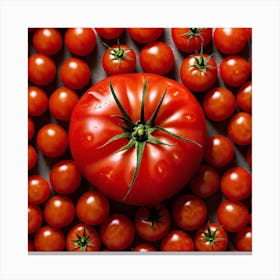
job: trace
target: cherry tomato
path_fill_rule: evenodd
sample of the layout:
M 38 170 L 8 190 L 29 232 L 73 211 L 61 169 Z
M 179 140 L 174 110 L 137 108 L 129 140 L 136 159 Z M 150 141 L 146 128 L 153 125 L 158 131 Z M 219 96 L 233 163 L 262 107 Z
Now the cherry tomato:
M 239 145 L 247 145 L 251 144 L 252 140 L 252 118 L 251 114 L 244 112 L 239 112 L 232 117 L 229 122 L 228 125 L 227 129 L 229 137 L 231 138 L 233 142 Z
M 96 45 L 96 37 L 95 33 L 92 28 L 68 28 L 66 32 L 64 37 L 65 45 L 70 52 L 76 55 L 81 56 L 85 56 L 89 54 L 95 49 Z
M 166 235 L 169 230 L 171 223 L 171 218 L 169 212 L 166 207 L 160 204 L 150 207 L 141 207 L 137 209 L 135 216 L 135 228 L 138 235 L 145 240 L 150 241 L 154 241 L 162 239 Z
M 206 115 L 210 120 L 215 121 L 223 121 L 227 119 L 234 113 L 236 106 L 236 101 L 234 96 L 232 92 L 226 88 L 224 87 L 216 87 L 210 91 L 204 96 L 203 101 L 203 108 Z
M 174 42 L 174 43 L 178 49 L 184 52 L 190 53 L 194 53 L 195 51 L 199 51 L 200 49 L 206 47 L 204 46 L 208 45 L 211 40 L 212 34 L 212 28 L 172 28 L 171 31 L 171 35 Z
M 249 214 L 247 209 L 245 205 L 241 202 L 236 201 L 236 202 L 228 200 L 223 200 L 219 205 L 217 211 L 217 217 L 219 222 L 223 227 L 226 230 L 230 232 L 238 232 L 242 230 L 247 224 L 249 220 Z
M 62 47 L 63 42 L 62 37 L 59 31 L 55 28 L 39 28 L 34 32 L 33 37 L 33 45 L 37 52 L 40 53 L 51 56 L 52 55 L 54 55 L 58 53 Z
M 61 230 L 53 228 L 49 226 L 42 226 L 36 233 L 34 239 L 34 246 L 36 251 L 63 251 L 63 250 L 65 246 L 65 238 L 63 233 Z
M 245 47 L 247 45 L 248 35 L 246 28 L 217 28 L 214 30 L 213 39 L 216 46 L 219 51 L 225 54 L 235 54 L 241 52 Z
M 48 124 L 42 127 L 39 131 L 37 135 L 37 146 L 43 155 L 47 156 L 48 157 L 57 157 L 63 154 L 66 150 L 68 146 L 68 136 L 66 132 L 60 125 L 51 123 L 53 124 Z
M 247 80 L 250 74 L 250 66 L 249 64 L 243 57 L 235 55 L 236 56 L 229 56 L 223 59 L 220 65 L 220 75 L 225 84 L 229 86 L 236 87 L 243 85 Z
M 190 235 L 185 232 L 181 230 L 173 230 L 166 235 L 161 242 L 160 246 L 160 250 L 163 251 L 194 251 L 194 243 Z
M 36 164 L 38 159 L 37 153 L 33 146 L 29 144 L 28 145 L 28 170 L 32 169 Z
M 109 211 L 109 203 L 106 197 L 101 193 L 97 191 L 88 191 L 84 193 L 83 193 L 78 200 L 76 206 L 76 212 L 78 217 L 80 221 L 86 224 L 93 225 L 98 225 L 104 222 L 107 217 L 108 217 Z
M 238 201 L 243 200 L 247 198 L 251 195 L 252 187 L 252 181 L 251 174 L 245 169 L 241 167 L 233 167 L 226 171 L 223 175 L 221 179 L 221 189 L 223 193 L 227 198 L 231 200 Z
M 122 250 L 126 249 L 130 246 L 134 239 L 135 232 L 133 224 L 128 217 L 122 214 L 115 213 L 107 218 L 103 224 L 101 226 L 100 231 L 101 239 L 104 244 L 108 249 L 115 250 Z
M 95 29 L 99 36 L 101 36 L 103 38 L 110 40 L 116 39 L 120 37 L 124 31 L 124 28 L 95 28 Z
M 39 116 L 41 115 L 47 110 L 48 106 L 48 98 L 44 90 L 38 87 L 34 86 L 29 86 L 28 89 L 28 115 L 33 116 Z
M 36 205 L 28 204 L 28 234 L 31 234 L 37 231 L 40 227 L 42 223 L 43 219 L 43 217 L 41 209 Z
M 127 29 L 129 34 L 132 39 L 139 43 L 144 44 L 150 43 L 155 41 L 163 34 L 164 30 L 164 28 L 129 28 Z
M 59 195 L 53 195 L 47 202 L 44 207 L 44 218 L 49 225 L 55 228 L 62 228 L 68 226 L 73 220 L 75 216 L 75 208 L 74 204 L 71 199 L 65 196 Z
M 218 190 L 219 186 L 220 178 L 218 172 L 213 168 L 207 165 L 201 165 L 198 169 L 195 175 L 190 182 L 190 186 L 194 194 L 200 197 L 208 197 L 212 195 Z
M 79 98 L 78 94 L 74 91 L 68 88 L 64 87 L 61 87 L 54 90 L 49 99 L 49 108 L 52 115 L 57 119 L 63 121 L 69 121 L 71 117 L 72 112 L 75 106 L 79 99 Z
M 56 66 L 52 59 L 49 57 L 45 55 L 40 53 L 38 53 L 31 55 L 28 59 L 28 80 L 34 84 L 41 86 L 45 86 L 49 84 L 55 79 L 56 73 Z
M 69 251 L 83 251 L 81 252 L 90 251 L 99 251 L 101 246 L 100 239 L 98 232 L 92 227 L 87 225 L 81 224 L 77 224 L 71 228 L 67 234 L 66 239 L 66 250 Z
M 47 201 L 51 193 L 51 190 L 49 184 L 42 176 L 38 175 L 32 175 L 28 177 L 28 202 L 32 204 L 41 204 Z
M 149 244 L 143 243 L 136 245 L 133 249 L 133 251 L 144 252 L 157 251 L 157 249 L 153 246 Z
M 252 28 L 245 28 L 247 32 L 247 35 L 248 39 L 252 40 Z
M 239 89 L 236 97 L 237 103 L 240 109 L 245 112 L 250 113 L 252 112 L 252 82 L 250 81 L 248 82 L 247 82 Z
M 226 166 L 231 162 L 234 157 L 235 153 L 234 151 L 234 147 L 231 141 L 226 137 L 222 135 L 213 135 L 208 138 L 205 151 L 204 158 L 209 165 L 216 168 L 224 167 Z
M 28 117 L 28 141 L 32 140 L 33 137 L 35 132 L 35 127 L 34 122 L 31 117 Z
M 91 72 L 89 67 L 87 63 L 82 60 L 81 59 L 72 57 L 64 61 L 60 69 L 60 78 L 62 82 L 65 86 L 70 88 L 73 89 L 80 89 L 86 86 L 90 81 L 91 76 Z
M 237 250 L 242 251 L 252 251 L 252 229 L 251 227 L 247 227 L 242 230 L 238 232 L 235 238 L 235 245 L 237 249 Z

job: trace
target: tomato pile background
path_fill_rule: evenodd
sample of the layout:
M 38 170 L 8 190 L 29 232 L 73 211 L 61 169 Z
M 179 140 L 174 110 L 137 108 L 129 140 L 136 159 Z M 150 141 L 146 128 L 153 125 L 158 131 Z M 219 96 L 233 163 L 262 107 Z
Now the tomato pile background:
M 29 81 L 29 86 L 37 86 L 42 88 L 47 93 L 48 99 L 56 88 L 64 86 L 59 76 L 60 67 L 67 58 L 76 57 L 86 62 L 90 68 L 91 72 L 91 80 L 87 85 L 81 89 L 75 90 L 79 97 L 93 84 L 107 77 L 108 77 L 102 67 L 102 57 L 107 48 L 103 43 L 112 46 L 117 44 L 117 39 L 109 40 L 100 37 L 95 31 L 97 40 L 96 46 L 90 54 L 85 56 L 78 56 L 71 53 L 64 44 L 59 52 L 51 57 L 55 63 L 57 68 L 55 80 L 49 84 L 45 86 L 36 85 Z M 60 125 L 67 131 L 69 125 L 69 121 L 59 121 L 51 114 L 49 108 L 40 116 L 30 116 L 34 122 L 35 128 L 35 134 L 29 142 L 36 150 L 38 158 L 36 165 L 28 171 L 28 176 L 37 175 L 42 175 L 49 183 L 49 170 L 57 161 L 68 159 L 72 159 L 69 147 L 62 156 L 51 158 L 42 155 L 36 143 L 37 134 L 41 127 L 49 123 L 56 123 Z M 181 83 L 180 72 L 180 67 L 184 59 L 193 53 L 185 53 L 179 50 L 175 45 L 171 37 L 171 29 L 167 28 L 157 41 L 162 41 L 168 44 L 171 48 L 173 52 L 175 60 L 175 64 L 171 71 L 164 76 L 171 78 Z M 246 157 L 250 145 L 238 145 L 234 144 L 234 158 L 226 167 L 216 168 L 221 178 L 225 171 L 232 167 L 239 166 L 244 168 L 251 172 L 251 167 L 248 163 Z M 211 222 L 217 222 L 216 212 L 221 201 L 225 199 L 220 188 L 211 197 L 202 198 L 207 207 L 207 218 L 203 225 L 209 220 Z M 110 207 L 110 215 L 117 213 L 127 216 L 133 223 L 138 206 L 131 206 L 108 199 Z M 139 61 L 139 55 L 140 51 L 146 44 L 138 43 L 131 38 L 126 29 L 119 38 L 121 44 L 126 44 L 136 52 L 136 68 L 135 72 L 143 72 L 142 68 Z M 206 117 L 208 136 L 219 134 L 228 137 L 227 128 L 228 123 L 231 117 L 226 120 L 218 122 L 213 122 Z M 163 202 L 171 216 L 171 226 L 169 231 L 176 230 L 182 230 L 176 223 L 172 216 L 172 211 L 175 200 L 185 194 L 192 194 L 191 188 L 187 185 L 184 189 L 173 197 Z M 81 183 L 77 190 L 71 194 L 67 195 L 73 202 L 75 206 L 80 196 L 87 191 L 95 189 L 83 177 Z M 135 232 L 134 238 L 130 245 L 124 250 L 131 251 L 139 244 L 149 244 L 160 250 L 161 242 L 162 238 L 156 241 L 148 241 L 142 238 Z M 223 59 L 228 56 L 218 51 L 213 41 L 212 37 L 210 42 L 202 51 L 208 55 L 213 54 L 218 67 Z M 229 87 L 223 83 L 218 69 L 218 77 L 217 81 L 211 89 L 219 86 L 228 88 L 236 97 L 238 91 L 241 86 L 235 87 Z M 249 39 L 244 49 L 235 55 L 242 56 L 251 62 L 251 39 Z M 37 53 L 33 45 L 33 36 L 36 31 L 36 28 L 28 30 L 29 49 L 28 56 Z M 63 232 L 65 239 L 69 231 L 77 224 L 81 223 L 75 214 L 74 220 L 68 225 L 59 229 Z M 238 250 L 235 247 L 235 240 L 237 232 L 228 232 L 229 245 L 226 250 Z M 209 90 L 205 92 L 198 93 L 192 92 L 201 105 L 205 95 Z M 38 229 L 29 235 L 29 239 L 32 244 L 29 251 L 35 250 L 33 242 Z M 246 206 L 250 214 L 251 212 L 251 196 L 243 201 Z M 193 230 L 184 230 L 193 240 L 198 229 Z M 58 29 L 64 39 L 67 29 L 63 29 Z M 38 207 L 43 211 L 47 201 L 43 203 L 39 203 Z M 92 227 L 100 234 L 101 224 Z M 101 241 L 100 250 L 107 250 L 106 246 Z M 40 227 L 48 225 L 44 217 Z M 241 111 L 237 105 L 234 113 Z M 51 189 L 52 195 L 55 195 L 55 191 Z M 247 80 L 251 81 L 251 75 Z M 204 160 L 202 164 L 207 164 Z M 250 220 L 247 225 L 250 226 Z

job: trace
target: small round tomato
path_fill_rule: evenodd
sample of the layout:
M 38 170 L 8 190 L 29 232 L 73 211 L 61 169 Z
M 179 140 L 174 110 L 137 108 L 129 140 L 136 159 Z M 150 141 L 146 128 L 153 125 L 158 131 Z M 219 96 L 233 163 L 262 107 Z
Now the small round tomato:
M 104 245 L 109 249 L 117 251 L 126 249 L 130 246 L 134 239 L 135 232 L 133 224 L 128 217 L 122 214 L 119 214 L 115 213 L 107 218 L 103 224 L 101 226 L 100 231 L 101 239 Z
M 28 115 L 33 116 L 39 116 L 41 115 L 47 110 L 48 106 L 48 99 L 47 95 L 44 90 L 38 87 L 34 86 L 29 86 L 28 89 Z
M 214 194 L 218 189 L 220 180 L 218 172 L 213 168 L 207 165 L 201 165 L 198 169 L 194 177 L 191 179 L 190 184 L 191 189 L 194 194 L 200 197 L 208 197 Z
M 51 193 L 51 190 L 49 184 L 42 176 L 38 175 L 33 175 L 28 177 L 28 202 L 32 204 L 41 204 L 48 200 L 49 197 Z
M 242 230 L 238 232 L 235 238 L 235 245 L 237 249 L 237 250 L 242 251 L 252 251 L 252 229 L 251 227 L 247 227 Z
M 245 112 L 250 113 L 252 112 L 252 82 L 250 81 L 248 82 L 247 82 L 239 89 L 236 97 L 237 103 L 240 109 Z
M 59 31 L 55 28 L 39 28 L 34 32 L 33 37 L 33 45 L 37 52 L 40 53 L 47 55 L 54 55 L 59 52 L 62 47 L 63 42 L 62 37 Z
M 136 231 L 141 238 L 148 241 L 154 241 L 162 239 L 166 235 L 169 230 L 171 223 L 171 218 L 169 212 L 166 207 L 160 204 L 150 207 L 146 207 L 144 206 L 137 209 L 135 216 L 135 220 L 134 222 Z
M 204 46 L 208 45 L 211 40 L 212 34 L 212 28 L 172 28 L 171 31 L 171 35 L 174 42 L 174 43 L 178 49 L 184 52 L 190 53 L 194 53 L 195 51 L 199 51 L 200 49 L 206 47 Z
M 252 146 L 250 145 L 247 150 L 246 155 L 246 159 L 250 167 L 252 167 Z
M 136 245 L 133 249 L 133 251 L 144 252 L 157 251 L 157 249 L 153 246 L 149 244 L 143 243 Z
M 229 86 L 236 87 L 243 85 L 247 80 L 249 78 L 250 72 L 250 66 L 249 64 L 243 57 L 235 55 L 236 56 L 229 56 L 223 59 L 220 65 L 220 75 L 225 84 Z
M 30 117 L 28 117 L 28 141 L 32 140 L 33 137 L 35 132 L 35 127 L 33 119 Z
M 208 224 L 204 225 L 196 232 L 194 240 L 195 242 L 195 247 L 197 251 L 226 251 L 226 250 L 228 246 L 228 237 L 226 232 L 222 227 L 222 226 L 216 223 L 206 223 Z
M 181 228 L 185 230 L 191 231 L 197 229 L 206 221 L 207 217 L 207 207 L 203 200 L 197 196 L 189 194 L 185 194 L 180 196 L 175 200 L 172 211 L 175 223 Z
M 230 232 L 238 232 L 242 230 L 247 224 L 249 220 L 249 214 L 247 209 L 245 205 L 241 202 L 235 201 L 237 202 L 231 201 L 226 199 L 219 204 L 217 211 L 217 217 L 219 222 L 223 227 L 226 230 Z
M 68 136 L 66 131 L 60 125 L 56 124 L 47 124 L 40 129 L 37 135 L 37 146 L 43 155 L 47 156 L 48 157 L 57 157 L 63 154 L 66 150 L 68 146 Z
M 251 195 L 252 187 L 252 181 L 251 174 L 245 169 L 241 167 L 233 167 L 226 171 L 221 178 L 221 190 L 226 197 L 231 200 L 238 201 L 243 200 L 247 198 Z
M 75 208 L 74 204 L 71 199 L 65 196 L 59 195 L 53 195 L 47 202 L 44 208 L 44 218 L 49 225 L 55 228 L 62 228 L 68 226 L 73 220 L 75 216 Z
M 31 234 L 37 231 L 40 227 L 42 223 L 43 219 L 42 211 L 41 210 L 37 205 L 29 204 L 28 205 L 28 234 Z
M 99 234 L 97 232 L 93 227 L 87 225 L 81 224 L 77 224 L 71 228 L 68 233 L 66 237 L 66 250 L 69 251 L 83 251 L 81 252 L 90 251 L 99 251 L 101 246 Z
M 77 190 L 81 182 L 81 174 L 75 163 L 71 160 L 61 160 L 53 165 L 51 168 L 49 173 L 50 183 L 55 192 L 62 194 L 68 194 L 72 193 Z
M 127 29 L 129 34 L 132 39 L 139 43 L 144 44 L 150 43 L 155 41 L 163 34 L 164 30 L 164 28 L 129 28 Z
M 210 91 L 204 96 L 203 101 L 203 108 L 206 115 L 210 120 L 215 121 L 223 121 L 227 119 L 234 113 L 236 106 L 236 101 L 234 96 L 232 92 L 226 88 L 224 87 L 216 87 Z
M 248 35 L 246 28 L 216 28 L 214 31 L 213 38 L 215 45 L 219 51 L 225 54 L 235 54 L 241 52 L 245 47 L 247 43 L 248 39 Z
M 56 75 L 56 66 L 52 59 L 49 57 L 45 55 L 40 53 L 38 53 L 31 55 L 28 59 L 28 79 L 33 83 L 40 86 L 45 86 L 51 83 L 54 79 Z
M 113 46 L 114 47 L 109 47 L 108 45 L 104 44 L 108 49 L 105 51 L 102 57 L 102 64 L 103 68 L 107 75 L 111 76 L 112 75 L 120 74 L 131 73 L 135 71 L 136 63 L 136 55 L 135 51 L 128 46 L 123 44 L 120 44 L 118 41 L 118 44 Z
M 28 170 L 32 169 L 36 164 L 38 159 L 37 153 L 33 146 L 29 144 L 28 145 Z
M 229 137 L 231 138 L 233 142 L 239 145 L 247 145 L 251 144 L 252 140 L 252 118 L 251 114 L 244 112 L 239 112 L 232 117 L 228 124 L 227 130 L 228 132 Z
M 68 28 L 65 34 L 64 39 L 65 45 L 70 52 L 76 55 L 81 56 L 85 56 L 89 54 L 95 49 L 96 45 L 96 37 L 95 33 L 92 28 Z
M 142 48 L 139 55 L 140 63 L 141 66 L 144 71 L 145 72 L 157 74 L 162 75 L 164 75 L 170 72 L 174 65 L 175 60 L 174 59 L 174 55 L 172 50 L 170 46 L 163 42 L 156 41 L 158 42 L 153 42 L 148 44 Z
M 64 235 L 62 231 L 51 227 L 49 226 L 42 226 L 36 233 L 34 239 L 34 246 L 36 251 L 63 251 L 65 246 L 65 239 Z
M 184 85 L 189 89 L 196 92 L 201 92 L 209 90 L 215 83 L 217 79 L 217 65 L 215 61 L 211 55 L 203 54 L 201 50 L 201 53 L 192 55 L 184 59 L 180 67 L 180 77 Z
M 209 165 L 216 168 L 224 167 L 230 163 L 234 157 L 235 153 L 234 151 L 234 147 L 231 141 L 226 137 L 222 135 L 213 135 L 208 138 L 204 155 L 204 158 Z
M 86 224 L 93 225 L 98 225 L 104 222 L 107 217 L 108 217 L 109 211 L 109 203 L 106 197 L 101 193 L 100 192 L 91 190 L 86 192 L 81 195 L 77 202 L 76 207 L 76 212 L 78 217 L 80 221 Z
M 163 251 L 194 251 L 194 243 L 190 235 L 185 232 L 181 230 L 174 230 L 170 232 L 162 239 L 160 246 L 160 250 Z
M 81 59 L 72 57 L 64 61 L 61 66 L 60 71 L 60 78 L 62 82 L 65 86 L 70 88 L 73 89 L 80 89 L 86 86 L 90 81 L 91 76 L 91 72 L 89 67 L 87 63 L 82 60 Z
M 101 36 L 103 38 L 110 40 L 116 39 L 120 37 L 124 31 L 124 28 L 95 28 L 95 29 L 99 36 Z
M 78 94 L 74 91 L 68 88 L 64 87 L 61 87 L 54 90 L 49 99 L 49 108 L 52 115 L 57 119 L 63 121 L 69 121 L 71 117 L 72 112 L 75 106 L 79 99 L 79 98 Z

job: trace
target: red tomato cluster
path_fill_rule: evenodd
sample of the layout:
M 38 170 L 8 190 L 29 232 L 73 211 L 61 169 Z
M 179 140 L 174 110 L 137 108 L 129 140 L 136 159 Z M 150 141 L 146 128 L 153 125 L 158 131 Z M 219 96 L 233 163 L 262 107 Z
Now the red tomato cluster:
M 33 28 L 29 30 L 28 67 L 28 251 L 252 251 L 252 178 L 251 174 L 252 158 L 252 105 L 251 58 L 252 30 L 248 28 L 81 28 Z M 115 169 L 103 168 L 102 148 L 96 157 L 89 151 L 93 148 L 93 142 L 115 131 L 111 124 L 118 124 L 118 130 L 124 129 L 124 133 L 108 141 L 104 156 L 115 162 Z M 127 97 L 115 100 L 123 116 L 116 115 L 111 105 L 113 98 L 106 95 L 108 90 L 112 93 L 127 92 Z M 129 182 L 134 175 L 134 182 L 127 193 L 127 203 L 118 198 L 125 194 L 117 182 Z M 122 150 L 122 145 L 109 145 L 120 140 L 126 149 L 137 149 L 137 158 L 124 150 L 121 158 L 117 150 Z M 98 137 L 88 132 L 98 124 L 101 128 Z M 142 182 L 145 192 L 140 199 L 136 190 Z M 109 186 L 114 186 L 116 195 L 110 196 Z M 188 96 L 189 107 L 179 97 Z M 94 172 L 96 186 L 88 180 Z M 132 79 L 129 73 L 142 73 L 137 78 Z M 93 112 L 98 116 L 96 123 L 90 119 Z M 111 76 L 111 83 L 98 82 Z M 140 121 L 135 123 L 132 116 L 140 115 Z M 170 86 L 164 94 L 164 82 Z M 133 137 L 128 144 L 123 137 Z M 143 97 L 139 104 L 135 100 L 139 96 Z M 103 184 L 102 192 L 95 187 Z M 131 78 L 131 83 L 120 82 Z M 143 87 L 139 87 L 139 80 L 143 81 Z M 183 129 L 187 135 L 179 135 Z M 95 98 L 103 103 L 94 103 Z M 105 117 L 98 112 L 105 111 Z M 155 194 L 151 188 L 157 188 Z M 181 112 L 182 103 L 185 111 Z

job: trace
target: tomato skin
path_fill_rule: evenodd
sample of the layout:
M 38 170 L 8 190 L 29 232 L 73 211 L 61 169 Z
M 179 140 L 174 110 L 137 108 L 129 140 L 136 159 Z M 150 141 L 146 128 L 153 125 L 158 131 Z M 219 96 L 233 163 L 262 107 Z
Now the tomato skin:
M 144 72 L 152 73 L 160 75 L 164 75 L 169 73 L 172 69 L 175 63 L 174 56 L 173 52 L 170 46 L 163 42 L 162 42 L 156 41 L 158 42 L 153 42 L 146 45 L 141 49 L 139 56 L 140 64 Z
M 61 230 L 53 228 L 49 226 L 42 226 L 36 233 L 34 239 L 34 246 L 36 251 L 63 251 L 65 246 L 65 238 L 63 233 Z
M 110 116 L 121 114 L 111 94 L 109 85 L 110 81 L 129 115 L 135 123 L 139 120 L 144 80 L 148 78 L 145 112 L 145 119 L 149 119 L 158 104 L 163 92 L 167 89 L 166 96 L 156 120 L 156 124 L 160 125 L 183 137 L 192 139 L 204 146 L 206 139 L 206 128 L 205 119 L 201 108 L 194 96 L 184 87 L 173 80 L 161 76 L 145 73 L 116 75 L 101 81 L 93 86 L 81 97 L 72 114 L 69 130 L 69 140 L 72 156 L 83 174 L 91 184 L 111 198 L 128 204 L 141 205 L 150 205 L 155 204 L 169 197 L 185 186 L 195 172 L 201 161 L 204 149 L 193 144 L 178 140 L 167 134 L 157 130 L 153 135 L 160 136 L 161 141 L 166 141 L 170 143 L 177 143 L 174 146 L 147 144 L 143 155 L 140 170 L 132 191 L 125 201 L 123 199 L 127 192 L 135 167 L 136 156 L 133 149 L 117 153 L 127 143 L 128 139 L 122 139 L 115 141 L 104 147 L 99 148 L 112 137 L 124 131 L 119 125 L 119 120 Z M 176 113 L 176 118 L 172 117 Z
M 251 227 L 247 227 L 242 230 L 238 232 L 235 238 L 235 245 L 237 249 L 237 250 L 242 251 L 252 251 L 252 229 Z
M 194 251 L 194 243 L 190 235 L 181 230 L 174 230 L 172 231 L 171 231 L 165 236 L 161 242 L 160 246 L 160 250 L 163 251 Z
M 28 177 L 28 202 L 32 204 L 41 204 L 47 201 L 51 193 L 51 190 L 48 182 L 42 176 L 38 175 L 32 175 Z
M 164 30 L 164 28 L 127 28 L 128 32 L 131 38 L 137 42 L 143 44 L 147 44 L 155 41 L 163 34 Z
M 56 66 L 52 59 L 49 57 L 45 55 L 40 53 L 38 53 L 31 55 L 28 59 L 28 78 L 33 84 L 41 86 L 45 86 L 49 84 L 55 79 L 56 73 Z
M 127 249 L 131 244 L 133 241 L 135 233 L 134 227 L 132 223 L 128 217 L 122 214 L 119 214 L 115 213 L 107 218 L 103 224 L 101 226 L 100 231 L 101 239 L 104 245 L 109 249 L 116 251 Z
M 28 170 L 32 169 L 33 168 L 34 168 L 37 163 L 38 158 L 37 153 L 33 146 L 29 144 L 28 147 Z
M 103 38 L 110 40 L 116 39 L 121 36 L 124 31 L 124 28 L 95 28 L 95 29 L 99 36 L 101 36 Z
M 248 82 L 247 82 L 239 89 L 236 97 L 237 103 L 240 109 L 245 112 L 250 113 L 252 112 L 252 82 L 250 81 Z
M 41 209 L 36 205 L 28 204 L 28 234 L 31 234 L 37 231 L 40 227 L 42 223 L 43 219 L 43 217 Z
M 35 132 L 35 127 L 34 122 L 31 117 L 28 117 L 28 141 L 32 140 L 33 137 Z
M 33 251 L 35 251 L 34 244 L 33 246 L 33 241 L 30 239 L 28 239 L 28 252 Z
M 136 245 L 133 249 L 133 251 L 142 252 L 146 252 L 157 251 L 157 249 L 153 246 L 149 244 L 143 243 Z
M 246 155 L 246 159 L 250 167 L 252 167 L 252 146 L 250 145 L 247 150 Z
M 43 114 L 46 111 L 48 107 L 48 99 L 47 95 L 44 90 L 36 86 L 29 86 L 28 89 L 28 115 L 31 116 L 39 116 Z

